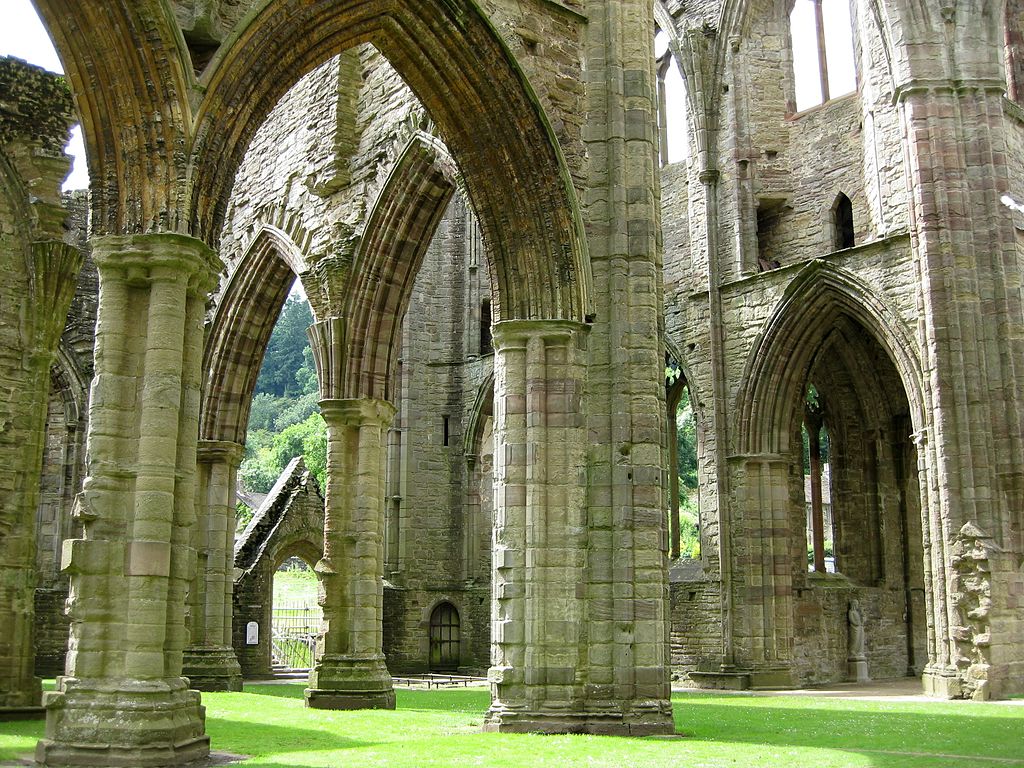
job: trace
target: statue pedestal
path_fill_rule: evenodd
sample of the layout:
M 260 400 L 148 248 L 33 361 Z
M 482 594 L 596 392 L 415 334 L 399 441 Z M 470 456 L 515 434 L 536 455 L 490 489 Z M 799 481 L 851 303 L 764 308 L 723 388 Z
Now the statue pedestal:
M 870 681 L 866 659 L 863 657 L 856 658 L 852 657 L 847 659 L 847 677 L 849 681 L 853 681 L 861 683 Z

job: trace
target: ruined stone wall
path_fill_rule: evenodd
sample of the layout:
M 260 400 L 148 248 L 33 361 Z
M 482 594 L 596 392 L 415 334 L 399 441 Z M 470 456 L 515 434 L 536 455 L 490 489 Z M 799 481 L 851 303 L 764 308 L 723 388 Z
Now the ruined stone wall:
M 37 529 L 41 469 L 45 455 L 50 367 L 54 360 L 82 256 L 66 226 L 67 211 L 59 194 L 70 164 L 63 151 L 72 119 L 71 95 L 63 78 L 16 59 L 0 58 L 0 89 L 5 95 L 0 107 L 0 275 L 0 467 L 0 604 L 4 611 L 5 630 L 0 645 L 0 709 L 38 705 L 40 685 L 33 675 L 37 648 L 34 617 L 35 591 L 38 582 Z M 52 551 L 57 542 L 44 530 L 44 541 L 50 545 L 46 578 L 53 579 Z
M 794 285 L 807 278 L 806 263 L 819 259 L 862 284 L 865 296 L 877 296 L 888 308 L 891 326 L 875 329 L 889 348 L 913 343 L 917 324 L 916 277 L 908 236 L 907 192 L 902 138 L 882 36 L 866 6 L 854 2 L 853 26 L 858 90 L 796 114 L 789 23 L 781 5 L 753 1 L 716 43 L 724 50 L 713 147 L 719 177 L 716 197 L 708 200 L 698 157 L 662 168 L 662 223 L 665 249 L 666 333 L 678 350 L 697 402 L 698 429 L 707 431 L 698 450 L 705 567 L 702 579 L 682 577 L 694 568 L 682 568 L 673 581 L 673 659 L 678 669 L 713 669 L 721 653 L 692 607 L 710 599 L 720 578 L 715 437 L 711 417 L 716 384 L 723 391 L 726 455 L 737 454 L 744 437 L 736 408 L 752 385 L 747 373 L 768 328 L 785 318 L 776 314 Z M 725 485 L 730 489 L 726 512 L 733 518 L 729 572 L 734 598 L 734 620 L 740 634 L 769 631 L 775 609 L 789 616 L 776 641 L 783 657 L 790 653 L 796 681 L 821 682 L 845 677 L 846 601 L 858 595 L 868 618 L 869 666 L 875 676 L 905 675 L 914 646 L 918 670 L 923 652 L 920 636 L 909 642 L 903 617 L 908 601 L 924 634 L 921 527 L 917 522 L 905 548 L 917 567 L 905 580 L 901 519 L 893 503 L 877 503 L 860 486 L 870 442 L 851 421 L 841 449 L 852 475 L 838 475 L 834 493 L 843 495 L 847 518 L 845 561 L 854 578 L 808 578 L 805 554 L 803 491 L 796 469 L 791 470 L 788 534 L 775 546 L 792 564 L 777 597 L 762 606 L 756 572 L 740 565 L 761 556 L 766 546 L 756 522 L 744 518 L 740 507 L 754 490 L 746 486 L 741 463 L 734 463 Z M 837 252 L 832 208 L 840 191 L 852 201 L 855 248 Z M 713 4 L 668 4 L 680 30 L 722 23 Z M 718 311 L 709 300 L 706 222 L 712 205 L 717 227 Z M 869 553 L 852 544 L 857 522 L 871 518 L 878 531 L 876 549 Z M 876 479 L 884 497 L 896 498 L 890 455 L 872 447 L 883 473 Z M 715 323 L 721 326 L 722 380 L 716 383 L 712 370 Z M 916 488 L 904 489 L 912 515 L 917 515 Z M 853 418 L 858 403 L 848 401 L 843 416 Z M 689 124 L 707 124 L 694 115 L 690 103 Z
M 583 104 L 585 75 L 581 50 L 583 30 L 586 23 L 585 4 L 576 0 L 567 0 L 563 3 L 556 0 L 486 0 L 481 5 L 528 78 L 546 114 L 578 191 L 583 189 L 586 155 L 583 134 L 584 113 Z
M 220 254 L 229 274 L 264 224 L 285 232 L 309 264 L 351 246 L 351 238 L 361 231 L 370 207 L 413 131 L 429 126 L 422 108 L 397 73 L 372 46 L 361 46 L 325 63 L 305 76 L 282 98 L 253 139 L 235 181 L 223 231 Z M 388 103 L 388 109 L 378 109 L 380 103 Z
M 398 562 L 386 566 L 395 588 L 385 594 L 385 649 L 391 670 L 424 671 L 427 665 L 430 610 L 440 601 L 450 601 L 460 613 L 464 668 L 479 671 L 488 665 L 490 636 L 489 584 L 490 522 L 487 506 L 479 503 L 479 490 L 470 486 L 480 478 L 472 471 L 478 456 L 467 454 L 467 434 L 481 387 L 490 373 L 491 354 L 480 350 L 481 302 L 490 295 L 479 230 L 464 198 L 456 194 L 424 258 L 404 324 L 401 366 L 401 394 L 396 425 L 401 431 L 402 459 L 395 465 L 399 476 L 392 479 L 400 507 Z
M 88 412 L 89 385 L 93 371 L 93 350 L 98 294 L 98 278 L 95 265 L 87 256 L 80 273 L 55 362 L 50 371 L 50 389 L 37 521 L 37 553 L 38 584 L 36 592 L 36 674 L 50 676 L 62 673 L 67 645 L 69 620 L 65 614 L 65 602 L 68 592 L 67 577 L 59 571 L 63 539 L 80 535 L 80 526 L 72 517 L 73 504 L 83 479 Z M 69 235 L 84 252 L 88 254 L 88 192 L 67 193 L 64 198 L 69 212 Z
M 235 552 L 236 575 L 233 594 L 232 629 L 232 643 L 244 677 L 269 677 L 271 673 L 271 636 L 274 574 L 283 562 L 293 556 L 302 558 L 311 568 L 323 557 L 324 500 L 315 479 L 305 467 L 301 459 L 297 458 L 290 463 L 236 543 Z M 254 621 L 258 628 L 257 643 L 248 642 L 247 625 Z

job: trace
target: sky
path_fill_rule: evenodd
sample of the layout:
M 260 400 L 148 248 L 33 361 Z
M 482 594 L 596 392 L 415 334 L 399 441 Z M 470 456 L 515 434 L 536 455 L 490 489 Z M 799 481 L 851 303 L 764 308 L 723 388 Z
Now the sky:
M 63 68 L 46 31 L 29 0 L 0 0 L 3 22 L 0 26 L 0 55 L 15 56 L 54 72 L 63 73 Z M 63 186 L 64 191 L 88 188 L 88 173 L 85 160 L 85 151 L 80 127 L 75 125 L 67 150 L 74 158 L 72 171 Z

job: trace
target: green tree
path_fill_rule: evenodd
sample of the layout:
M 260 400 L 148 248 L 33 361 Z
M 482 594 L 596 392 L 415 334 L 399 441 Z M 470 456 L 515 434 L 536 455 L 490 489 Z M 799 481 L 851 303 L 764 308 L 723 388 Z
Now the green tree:
M 270 338 L 256 385 L 256 393 L 267 393 L 277 397 L 298 395 L 304 392 L 296 378 L 296 372 L 303 367 L 305 360 L 305 351 L 309 346 L 306 330 L 312 322 L 312 314 L 308 303 L 303 297 L 292 295 L 287 299 Z
M 677 439 L 677 463 L 680 486 L 680 495 L 688 493 L 683 489 L 693 490 L 698 487 L 697 470 L 697 440 L 695 414 L 689 398 L 688 390 L 684 387 L 676 413 L 677 427 L 676 433 Z

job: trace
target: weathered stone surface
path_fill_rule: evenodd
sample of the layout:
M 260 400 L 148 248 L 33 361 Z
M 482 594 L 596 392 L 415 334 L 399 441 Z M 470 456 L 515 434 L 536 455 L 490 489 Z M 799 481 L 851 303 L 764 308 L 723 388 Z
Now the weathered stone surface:
M 71 122 L 70 94 L 61 78 L 15 59 L 0 58 L 0 282 L 0 484 L 0 613 L 8 628 L 0 640 L 0 716 L 40 706 L 40 682 L 35 676 L 35 589 L 37 581 L 37 520 L 51 378 L 50 373 L 82 260 L 81 250 L 63 240 L 66 211 L 60 197 L 60 185 L 69 168 L 63 149 Z
M 1020 692 L 1024 466 L 1022 402 L 1021 214 L 999 200 L 1021 186 L 1024 138 L 1019 97 L 1020 14 L 998 18 L 978 0 L 938 9 L 917 2 L 851 3 L 858 90 L 797 114 L 791 33 L 784 7 L 772 2 L 521 2 L 372 4 L 275 1 L 254 15 L 245 1 L 110 4 L 81 0 L 72 16 L 50 0 L 37 0 L 64 57 L 77 99 L 95 165 L 91 231 L 124 248 L 165 244 L 104 279 L 89 433 L 92 476 L 79 509 L 85 532 L 67 531 L 53 488 L 45 486 L 38 536 L 4 538 L 12 554 L 2 573 L 15 625 L 30 626 L 36 540 L 49 563 L 62 537 L 73 578 L 71 675 L 52 699 L 54 733 L 42 759 L 60 763 L 88 700 L 116 711 L 134 680 L 170 680 L 159 705 L 181 715 L 187 743 L 205 747 L 196 701 L 181 691 L 180 656 L 190 642 L 200 671 L 211 659 L 231 678 L 227 647 L 232 461 L 206 463 L 195 524 L 195 433 L 215 444 L 241 444 L 263 347 L 292 280 L 299 276 L 314 306 L 316 354 L 332 443 L 324 552 L 319 553 L 328 633 L 309 689 L 313 705 L 391 705 L 390 669 L 429 669 L 431 614 L 446 603 L 460 615 L 459 666 L 491 669 L 490 729 L 638 733 L 670 731 L 669 667 L 721 685 L 790 685 L 834 681 L 847 675 L 849 602 L 860 601 L 872 677 L 923 673 L 926 690 L 945 696 L 999 697 Z M 55 180 L 65 165 L 8 129 L 2 170 L 25 188 L 0 202 L 0 241 L 11 254 L 11 300 L 50 246 L 63 238 Z M 701 557 L 668 574 L 665 353 L 689 386 L 697 427 Z M 819 396 L 828 437 L 834 565 L 810 572 L 801 428 L 809 384 Z M 203 250 L 189 236 L 219 248 L 227 268 L 213 305 L 200 394 L 199 301 L 186 301 L 189 330 L 177 337 L 184 264 L 166 259 L 165 249 Z M 659 137 L 652 36 L 657 23 L 687 78 L 687 137 Z M 80 595 L 126 603 L 101 583 L 123 575 L 153 599 L 152 611 L 136 604 L 140 626 L 165 633 L 160 648 L 119 629 L 110 645 L 93 639 L 111 626 Z M 20 303 L 2 301 L 0 377 L 18 371 L 26 321 Z M 0 438 L 42 446 L 46 385 L 34 411 L 15 403 Z M 659 140 L 690 142 L 689 161 L 656 169 Z M 165 730 L 162 757 L 145 755 L 126 737 L 120 759 L 182 761 Z M 56 604 L 61 582 L 40 565 L 39 605 Z M 43 336 L 56 346 L 60 323 L 41 313 Z M 57 399 L 50 400 L 51 435 L 62 430 Z M 47 473 L 67 464 L 55 439 Z M 3 491 L 28 475 L 0 476 Z M 0 379 L 13 394 L 27 378 Z

